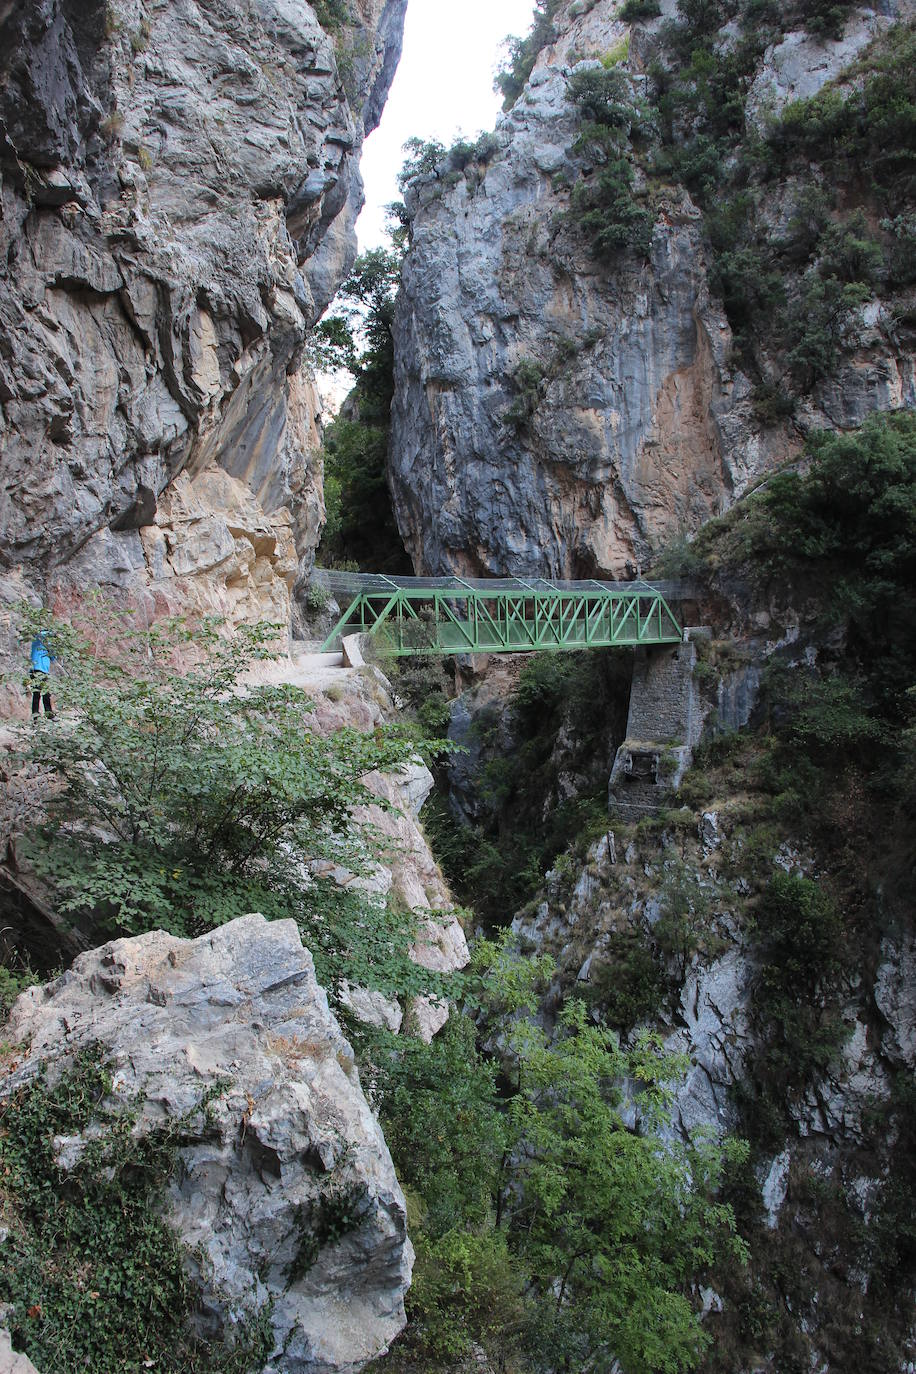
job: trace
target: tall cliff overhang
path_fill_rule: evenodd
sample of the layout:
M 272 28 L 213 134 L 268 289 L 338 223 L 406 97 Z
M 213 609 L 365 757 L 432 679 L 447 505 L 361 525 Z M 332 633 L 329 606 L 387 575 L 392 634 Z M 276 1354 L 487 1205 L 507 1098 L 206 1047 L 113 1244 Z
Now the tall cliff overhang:
M 323 30 L 318 17 L 326 8 L 264 0 L 255 9 L 237 0 L 153 5 L 144 0 L 28 0 L 0 6 L 0 415 L 0 569 L 37 581 L 172 584 L 169 541 L 154 536 L 161 499 L 181 472 L 190 480 L 219 468 L 240 484 L 239 501 L 256 503 L 262 519 L 291 533 L 299 562 L 311 558 L 323 512 L 314 394 L 304 356 L 308 332 L 335 293 L 355 254 L 354 224 L 363 200 L 358 161 L 365 133 L 378 121 L 399 56 L 406 0 L 350 0 L 347 21 Z M 274 541 L 271 575 L 290 581 L 287 556 Z M 188 518 L 208 516 L 199 502 Z

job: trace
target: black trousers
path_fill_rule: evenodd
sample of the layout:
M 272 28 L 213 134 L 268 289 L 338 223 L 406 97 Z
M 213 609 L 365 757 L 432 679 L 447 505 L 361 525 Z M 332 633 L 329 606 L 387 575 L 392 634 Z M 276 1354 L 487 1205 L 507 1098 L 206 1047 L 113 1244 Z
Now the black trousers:
M 53 714 L 53 710 L 51 698 L 48 688 L 48 675 L 36 669 L 30 669 L 30 677 L 33 685 L 31 710 L 33 715 L 39 715 L 42 697 L 43 697 L 45 714 Z

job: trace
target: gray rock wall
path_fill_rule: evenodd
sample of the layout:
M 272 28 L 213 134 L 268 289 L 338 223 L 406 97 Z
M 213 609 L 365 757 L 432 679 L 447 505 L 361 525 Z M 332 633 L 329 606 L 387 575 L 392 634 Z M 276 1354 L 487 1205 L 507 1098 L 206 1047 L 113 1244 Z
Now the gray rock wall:
M 2 448 L 0 463 L 0 564 L 34 579 L 63 578 L 73 554 L 98 540 L 79 578 L 124 585 L 144 570 L 132 551 L 118 551 L 133 529 L 151 525 L 159 496 L 178 473 L 221 468 L 242 482 L 268 518 L 283 510 L 302 560 L 311 557 L 323 511 L 314 426 L 316 405 L 302 360 L 308 330 L 331 298 L 356 253 L 353 225 L 362 201 L 357 163 L 365 131 L 377 122 L 398 57 L 406 0 L 362 0 L 350 24 L 327 34 L 310 5 L 279 0 L 179 0 L 167 5 L 138 0 L 29 0 L 0 14 L 0 388 Z
M 571 577 L 633 573 L 653 545 L 712 516 L 773 458 L 773 444 L 751 424 L 748 380 L 730 366 L 731 330 L 707 286 L 707 256 L 698 212 L 684 193 L 673 192 L 657 220 L 648 263 L 627 257 L 611 268 L 598 263 L 565 216 L 570 198 L 562 177 L 576 168 L 577 117 L 567 98 L 567 83 L 579 55 L 600 56 L 627 34 L 611 0 L 600 0 L 584 18 L 557 17 L 564 37 L 541 54 L 525 92 L 495 128 L 500 150 L 486 167 L 447 186 L 440 175 L 420 179 L 407 192 L 413 223 L 396 322 L 396 385 L 390 467 L 399 526 L 418 570 L 434 572 L 534 574 Z M 546 377 L 528 425 L 521 432 L 506 419 L 516 393 L 512 375 L 523 362 L 537 363 Z
M 710 258 L 699 213 L 685 191 L 653 187 L 655 222 L 647 261 L 629 253 L 600 264 L 569 217 L 570 186 L 586 163 L 574 147 L 579 128 L 567 94 L 570 74 L 618 50 L 629 33 L 612 0 L 561 7 L 555 19 L 561 37 L 541 53 L 520 100 L 496 123 L 496 154 L 458 174 L 445 163 L 407 188 L 411 233 L 395 324 L 396 382 L 389 474 L 399 526 L 418 572 L 572 576 L 635 574 L 654 549 L 725 508 L 767 469 L 797 451 L 798 433 L 759 422 L 751 403 L 751 383 L 735 362 L 729 323 L 709 284 Z M 892 312 L 874 305 L 863 325 L 863 348 L 804 410 L 804 426 L 854 425 L 874 409 L 916 403 L 912 358 L 900 358 L 884 328 Z M 818 52 L 797 92 L 810 94 L 854 58 L 865 36 L 890 22 L 871 15 L 851 24 L 848 44 L 784 43 L 767 57 L 753 92 L 751 119 L 774 102 L 775 82 L 785 99 L 795 92 L 781 51 Z M 677 7 L 665 0 L 663 17 L 632 29 L 628 69 L 636 99 L 648 91 L 646 71 L 659 50 L 658 29 Z M 514 379 L 521 364 L 542 374 L 524 424 L 512 423 L 510 412 L 519 395 Z

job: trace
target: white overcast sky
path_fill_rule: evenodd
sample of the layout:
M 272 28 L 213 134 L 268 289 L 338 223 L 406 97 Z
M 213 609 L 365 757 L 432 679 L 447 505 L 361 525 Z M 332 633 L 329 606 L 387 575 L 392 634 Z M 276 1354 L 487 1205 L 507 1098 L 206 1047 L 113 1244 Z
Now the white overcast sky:
M 408 0 L 403 53 L 379 127 L 366 141 L 361 164 L 367 202 L 356 227 L 361 251 L 386 243 L 384 206 L 400 197 L 395 179 L 404 159 L 402 148 L 408 138 L 437 139 L 448 146 L 459 133 L 470 137 L 494 126 L 501 102 L 492 87 L 502 42 L 508 35 L 525 36 L 531 25 L 533 0 Z

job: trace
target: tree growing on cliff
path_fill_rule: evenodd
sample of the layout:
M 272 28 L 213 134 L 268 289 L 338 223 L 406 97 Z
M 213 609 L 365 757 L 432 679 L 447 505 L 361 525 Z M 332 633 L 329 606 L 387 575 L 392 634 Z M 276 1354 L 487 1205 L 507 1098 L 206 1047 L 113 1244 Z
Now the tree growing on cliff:
M 647 1037 L 625 1051 L 612 1031 L 591 1021 L 581 1000 L 571 998 L 560 1011 L 556 1035 L 549 1035 L 534 1021 L 539 993 L 554 973 L 548 957 L 523 958 L 508 935 L 499 944 L 480 942 L 475 952 L 477 1017 L 496 1053 L 490 1058 L 478 1051 L 470 1018 L 456 1019 L 433 1046 L 391 1045 L 378 1085 L 386 1134 L 400 1175 L 416 1198 L 422 1220 L 413 1232 L 419 1253 L 403 1367 L 394 1358 L 394 1369 L 450 1367 L 480 1341 L 498 1369 L 680 1374 L 696 1367 L 707 1342 L 694 1309 L 692 1291 L 699 1275 L 719 1258 L 741 1263 L 745 1253 L 731 1210 L 717 1198 L 724 1165 L 745 1157 L 742 1144 L 670 1138 L 670 1089 L 686 1066 Z

